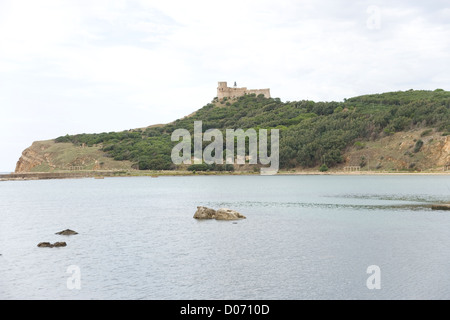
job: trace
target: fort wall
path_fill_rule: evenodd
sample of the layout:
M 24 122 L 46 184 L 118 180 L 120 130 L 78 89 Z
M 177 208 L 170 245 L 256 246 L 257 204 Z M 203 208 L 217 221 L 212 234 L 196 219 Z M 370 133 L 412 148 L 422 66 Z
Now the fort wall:
M 263 94 L 266 98 L 270 98 L 270 89 L 248 89 L 245 87 L 237 88 L 239 87 L 229 87 L 227 86 L 227 82 L 219 82 L 218 85 L 217 92 L 217 96 L 219 100 L 220 100 L 226 97 L 227 98 L 235 98 L 246 95 L 247 94 L 254 94 L 258 95 Z

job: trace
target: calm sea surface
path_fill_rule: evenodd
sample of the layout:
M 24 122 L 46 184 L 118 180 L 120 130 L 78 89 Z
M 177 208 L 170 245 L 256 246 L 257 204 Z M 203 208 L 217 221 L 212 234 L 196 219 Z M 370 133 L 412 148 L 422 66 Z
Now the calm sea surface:
M 450 299 L 450 212 L 430 210 L 430 203 L 450 202 L 450 176 L 199 176 L 198 177 L 120 178 L 0 182 L 0 299 Z M 248 218 L 235 223 L 227 221 L 198 221 L 192 218 L 198 205 L 216 208 L 227 207 L 243 213 Z M 373 265 L 380 267 L 380 289 L 369 290 L 366 284 L 368 277 L 367 268 Z M 67 241 L 67 248 L 38 248 L 37 243 Z M 78 235 L 68 237 L 54 234 L 68 228 L 77 231 Z

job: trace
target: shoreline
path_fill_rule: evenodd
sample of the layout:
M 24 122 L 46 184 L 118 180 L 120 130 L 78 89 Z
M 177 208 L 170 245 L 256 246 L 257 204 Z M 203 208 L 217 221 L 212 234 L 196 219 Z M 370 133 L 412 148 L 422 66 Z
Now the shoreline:
M 110 177 L 152 177 L 154 178 L 162 176 L 235 176 L 260 175 L 259 172 L 242 171 L 226 172 L 207 172 L 173 171 L 138 171 L 134 170 L 130 171 L 122 170 L 116 171 L 101 171 L 53 172 L 35 172 L 0 174 L 0 181 L 18 181 L 39 180 L 62 179 L 94 178 L 99 179 Z M 424 175 L 428 175 L 445 176 L 450 175 L 450 171 L 432 171 L 412 172 L 392 171 L 394 172 L 384 171 L 359 171 L 355 172 L 337 171 L 319 172 L 321 171 L 279 171 L 275 176 L 285 176 L 290 175 L 294 176 L 311 175 L 329 175 L 352 176 L 377 175 L 382 176 L 393 175 L 391 176 Z

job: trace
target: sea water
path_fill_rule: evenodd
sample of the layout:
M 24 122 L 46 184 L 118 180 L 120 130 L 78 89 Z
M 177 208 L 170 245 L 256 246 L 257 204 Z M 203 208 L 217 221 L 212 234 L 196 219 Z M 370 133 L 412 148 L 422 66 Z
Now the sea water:
M 313 175 L 269 176 L 244 176 L 134 177 L 124 178 L 11 181 L 0 181 L 0 299 L 413 299 L 450 299 L 450 212 L 430 210 L 431 203 L 450 202 L 450 177 L 433 175 L 407 176 L 394 175 L 378 176 Z M 237 221 L 193 220 L 197 206 L 234 208 L 248 218 Z M 37 243 L 65 241 L 68 246 L 60 248 L 38 248 Z M 63 236 L 54 233 L 68 228 L 77 231 L 79 235 Z

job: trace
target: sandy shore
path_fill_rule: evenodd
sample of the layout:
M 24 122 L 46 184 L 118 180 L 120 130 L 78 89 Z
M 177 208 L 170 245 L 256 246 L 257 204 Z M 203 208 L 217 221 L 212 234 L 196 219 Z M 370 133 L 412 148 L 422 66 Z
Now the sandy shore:
M 130 171 L 95 171 L 63 172 L 43 172 L 21 173 L 0 174 L 0 181 L 34 180 L 51 179 L 63 179 L 86 178 L 117 177 L 130 177 L 147 176 L 151 177 L 168 176 L 186 176 L 229 175 L 233 176 L 244 175 L 259 175 L 259 172 L 245 171 L 223 172 L 198 172 L 194 173 L 189 171 L 141 171 L 134 170 Z M 450 171 L 428 171 L 420 172 L 370 171 L 358 171 L 354 172 L 336 171 L 321 172 L 319 171 L 280 171 L 275 175 L 279 176 L 292 175 L 336 175 L 349 176 L 372 175 L 389 175 L 393 176 L 400 175 L 425 175 L 450 176 Z

